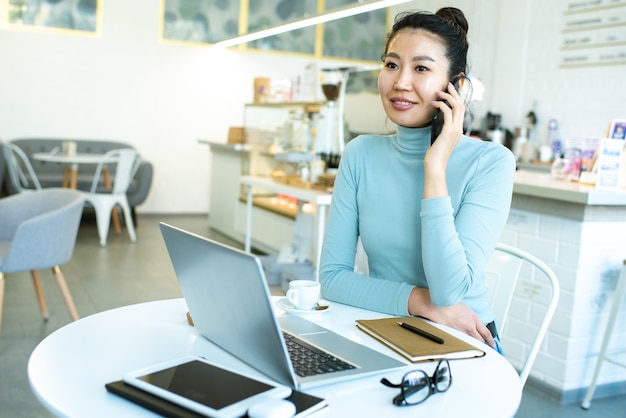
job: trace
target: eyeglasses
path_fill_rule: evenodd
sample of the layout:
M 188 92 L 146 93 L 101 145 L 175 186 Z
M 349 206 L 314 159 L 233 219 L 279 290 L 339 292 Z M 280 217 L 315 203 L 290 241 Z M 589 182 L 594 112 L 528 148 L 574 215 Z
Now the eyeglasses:
M 452 383 L 452 377 L 449 363 L 447 359 L 441 359 L 437 365 L 432 377 L 430 377 L 422 370 L 416 370 L 408 372 L 404 375 L 400 384 L 394 384 L 385 378 L 381 379 L 381 383 L 388 387 L 401 389 L 401 393 L 393 399 L 393 404 L 397 406 L 406 406 L 415 405 L 423 402 L 431 395 L 438 392 L 444 392 L 448 390 Z

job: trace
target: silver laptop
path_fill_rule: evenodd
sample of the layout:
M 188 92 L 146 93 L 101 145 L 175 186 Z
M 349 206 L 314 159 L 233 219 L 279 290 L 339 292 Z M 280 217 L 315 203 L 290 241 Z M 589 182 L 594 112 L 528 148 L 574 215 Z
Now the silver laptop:
M 348 339 L 302 318 L 294 316 L 275 316 L 269 291 L 262 266 L 258 257 L 166 224 L 160 223 L 161 231 L 185 299 L 195 326 L 203 336 L 226 351 L 280 383 L 297 389 L 336 382 L 406 366 L 406 364 Z M 291 344 L 298 343 L 327 351 L 332 357 L 340 360 L 340 365 L 331 367 L 331 372 L 310 375 L 310 371 L 301 371 L 299 366 L 292 364 L 287 346 L 286 339 Z

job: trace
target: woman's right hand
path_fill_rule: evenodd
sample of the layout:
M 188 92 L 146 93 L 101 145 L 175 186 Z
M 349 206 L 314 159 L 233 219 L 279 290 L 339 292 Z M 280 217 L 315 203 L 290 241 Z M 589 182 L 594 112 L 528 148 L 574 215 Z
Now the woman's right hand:
M 433 305 L 430 299 L 430 295 L 428 289 L 418 288 L 414 288 L 411 294 L 409 302 L 409 312 L 411 315 L 422 316 L 434 322 L 448 326 L 473 337 L 482 342 L 486 342 L 491 347 L 495 349 L 495 342 L 491 333 L 474 312 L 468 307 L 462 303 L 447 307 L 438 307 Z
M 486 342 L 492 348 L 496 348 L 495 342 L 491 333 L 472 310 L 462 303 L 457 304 L 449 307 L 432 307 L 435 313 L 435 318 L 428 318 L 435 322 L 443 324 L 472 336 L 482 342 Z

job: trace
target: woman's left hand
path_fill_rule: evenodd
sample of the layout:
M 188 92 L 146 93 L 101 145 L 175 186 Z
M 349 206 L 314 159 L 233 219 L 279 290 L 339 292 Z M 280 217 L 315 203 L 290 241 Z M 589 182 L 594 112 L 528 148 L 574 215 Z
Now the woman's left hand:
M 435 160 L 443 158 L 446 162 L 462 136 L 466 109 L 464 102 L 457 91 L 451 83 L 448 83 L 446 91 L 438 92 L 439 100 L 432 102 L 433 106 L 442 112 L 443 116 L 444 122 L 441 132 L 432 146 L 427 153 L 427 157 L 432 157 L 431 160 Z M 444 103 L 444 99 L 448 104 Z

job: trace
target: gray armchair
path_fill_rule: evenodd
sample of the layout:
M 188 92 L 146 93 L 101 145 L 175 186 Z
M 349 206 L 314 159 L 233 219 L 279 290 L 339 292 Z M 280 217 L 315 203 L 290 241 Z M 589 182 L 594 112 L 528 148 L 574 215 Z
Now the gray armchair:
M 30 270 L 44 320 L 48 318 L 48 312 L 39 276 L 38 270 L 51 267 L 73 321 L 79 318 L 72 298 L 63 275 L 59 266 L 68 262 L 72 256 L 84 204 L 84 198 L 81 192 L 69 189 L 49 188 L 49 189 L 30 191 L 0 199 L 0 327 L 5 286 L 5 274 Z

